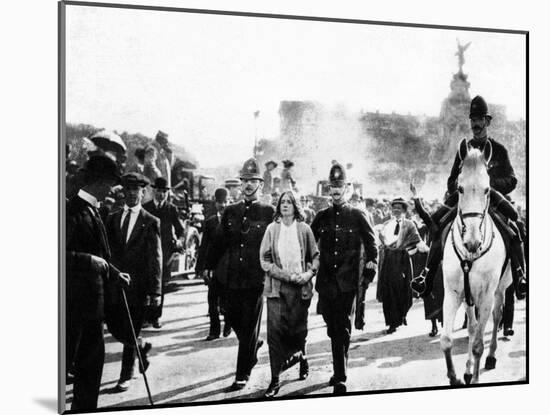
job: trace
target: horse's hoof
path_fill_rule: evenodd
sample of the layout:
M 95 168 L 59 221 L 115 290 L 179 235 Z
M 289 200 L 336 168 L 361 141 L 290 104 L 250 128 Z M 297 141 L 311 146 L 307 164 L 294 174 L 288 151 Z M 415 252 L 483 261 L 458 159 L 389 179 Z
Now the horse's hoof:
M 466 385 L 472 384 L 471 383 L 471 379 L 472 381 L 473 374 L 469 374 L 465 373 L 464 376 L 464 380 Z
M 485 370 L 490 370 L 495 369 L 496 365 L 496 358 L 492 356 L 487 356 L 485 364 Z
M 450 385 L 453 386 L 459 386 L 463 385 L 463 383 L 460 379 L 456 378 L 452 379 L 450 379 Z

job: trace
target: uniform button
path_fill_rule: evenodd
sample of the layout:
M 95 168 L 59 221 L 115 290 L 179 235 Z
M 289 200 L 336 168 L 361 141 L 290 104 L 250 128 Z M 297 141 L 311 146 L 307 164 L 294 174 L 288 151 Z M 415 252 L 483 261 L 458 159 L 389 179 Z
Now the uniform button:
M 339 215 L 339 212 L 335 213 L 338 215 Z
M 239 245 L 242 247 L 244 247 L 244 244 Z
M 335 238 L 335 241 L 338 242 L 338 238 Z
M 247 211 L 249 208 L 249 206 L 246 206 Z
M 339 228 L 338 224 L 337 226 L 336 224 L 336 228 Z
M 335 251 L 334 254 L 337 255 L 337 251 Z
M 239 258 L 242 263 L 243 259 L 244 258 Z
M 335 263 L 334 268 L 337 268 L 337 265 Z

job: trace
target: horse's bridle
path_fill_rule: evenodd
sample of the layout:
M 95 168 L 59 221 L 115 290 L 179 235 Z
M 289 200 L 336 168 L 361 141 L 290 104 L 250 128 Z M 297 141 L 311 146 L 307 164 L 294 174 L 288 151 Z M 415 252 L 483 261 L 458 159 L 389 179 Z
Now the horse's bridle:
M 459 207 L 458 212 L 458 216 L 460 220 L 461 228 L 461 237 L 464 237 L 466 226 L 463 219 L 470 218 L 480 218 L 480 223 L 479 228 L 481 233 L 484 222 L 489 208 L 490 202 L 490 194 L 487 194 L 485 206 L 483 212 L 469 212 L 464 215 Z

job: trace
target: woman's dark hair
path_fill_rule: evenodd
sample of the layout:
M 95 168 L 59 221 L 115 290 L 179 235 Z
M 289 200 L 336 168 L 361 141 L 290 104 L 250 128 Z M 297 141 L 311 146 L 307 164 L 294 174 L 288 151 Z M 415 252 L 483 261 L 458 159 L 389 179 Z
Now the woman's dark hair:
M 288 195 L 293 205 L 294 209 L 294 219 L 298 221 L 304 221 L 305 219 L 301 206 L 297 202 L 296 198 L 293 192 L 289 190 L 290 191 L 283 191 L 278 200 L 275 213 L 273 219 L 274 221 L 278 221 L 282 216 L 281 210 L 281 206 L 282 198 L 286 195 Z

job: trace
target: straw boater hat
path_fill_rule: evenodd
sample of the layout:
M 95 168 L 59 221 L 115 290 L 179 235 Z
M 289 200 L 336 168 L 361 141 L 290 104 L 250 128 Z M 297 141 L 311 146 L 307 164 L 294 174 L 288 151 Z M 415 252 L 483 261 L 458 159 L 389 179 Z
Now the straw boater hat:
M 401 205 L 406 212 L 408 209 L 408 205 L 406 201 L 402 198 L 400 197 L 392 200 L 391 204 L 392 208 L 394 205 Z
M 126 146 L 125 144 L 119 135 L 113 132 L 105 130 L 101 130 L 90 137 L 90 140 L 98 147 L 108 151 L 114 148 L 118 149 L 119 151 L 126 152 Z
M 272 160 L 270 160 L 265 163 L 265 167 L 268 167 L 271 163 L 273 166 L 273 168 L 277 168 L 278 164 L 274 161 Z

